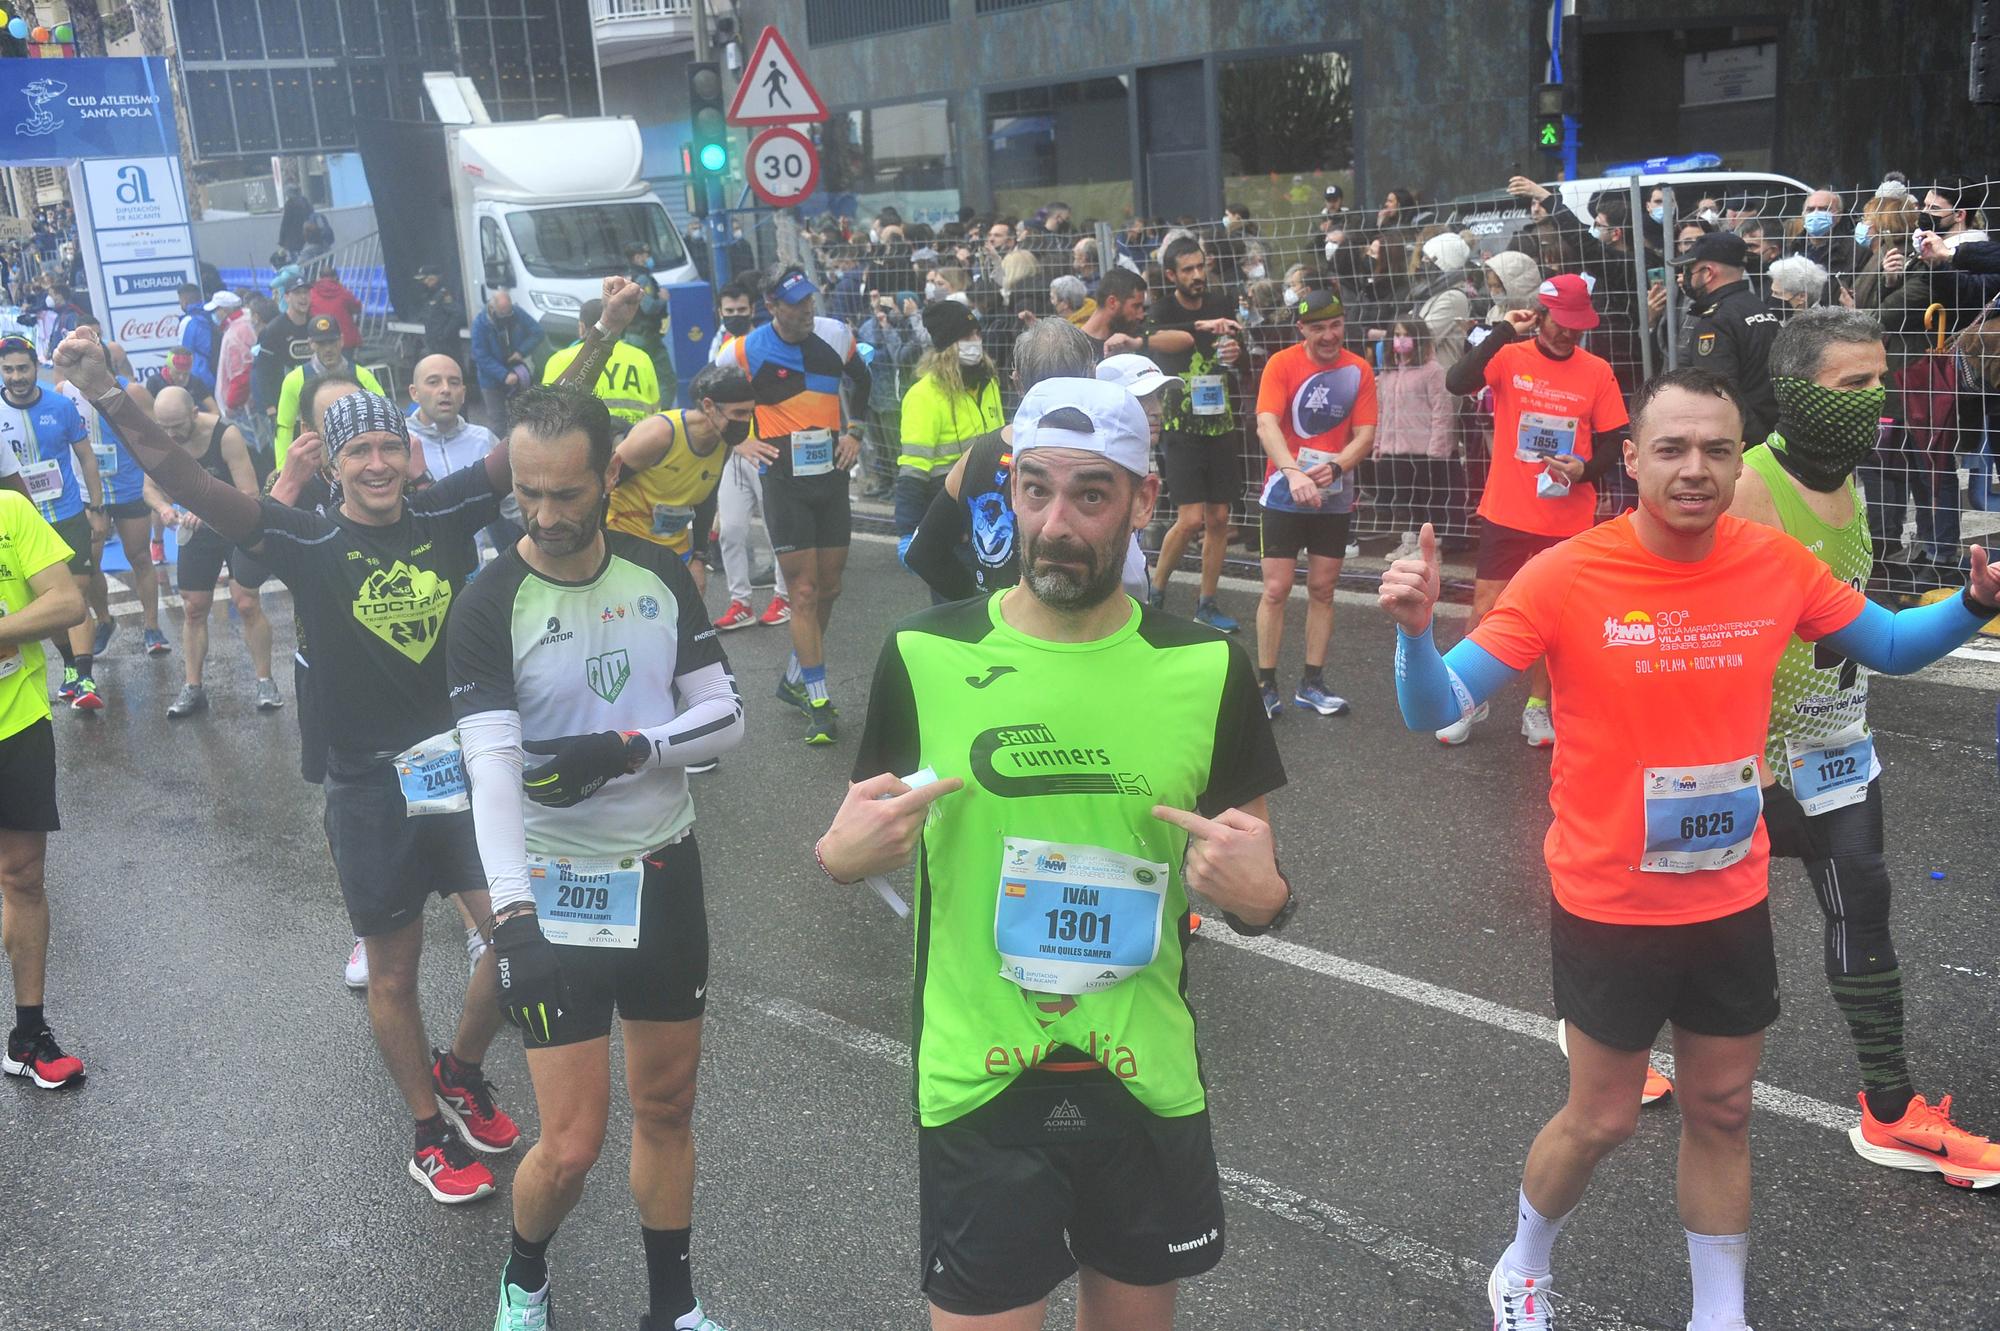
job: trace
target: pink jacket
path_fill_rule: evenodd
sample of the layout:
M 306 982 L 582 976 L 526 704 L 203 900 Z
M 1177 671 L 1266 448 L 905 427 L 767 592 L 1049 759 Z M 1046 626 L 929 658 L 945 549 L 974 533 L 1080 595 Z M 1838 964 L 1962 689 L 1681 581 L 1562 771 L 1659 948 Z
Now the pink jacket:
M 1379 425 L 1373 452 L 1379 456 L 1412 456 L 1447 458 L 1454 456 L 1456 402 L 1445 386 L 1445 368 L 1434 360 L 1415 366 L 1384 369 L 1377 377 Z
M 240 411 L 247 403 L 252 356 L 256 345 L 256 334 L 248 309 L 239 309 L 231 314 L 220 338 L 216 387 L 226 410 Z

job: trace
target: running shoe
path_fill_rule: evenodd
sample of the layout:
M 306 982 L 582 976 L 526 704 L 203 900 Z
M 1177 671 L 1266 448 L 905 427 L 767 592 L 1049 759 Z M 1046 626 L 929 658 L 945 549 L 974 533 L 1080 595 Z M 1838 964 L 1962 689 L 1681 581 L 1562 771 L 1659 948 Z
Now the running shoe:
M 357 936 L 344 970 L 345 983 L 351 988 L 364 991 L 368 986 L 369 980 L 368 961 L 364 941 Z
M 1547 1287 L 1550 1277 L 1517 1277 L 1497 1263 L 1489 1277 L 1487 1292 L 1493 1317 L 1493 1331 L 1552 1331 L 1554 1324 Z
M 167 717 L 172 718 L 181 718 L 206 709 L 208 704 L 204 685 L 189 684 L 184 686 L 167 710 Z
M 687 765 L 684 770 L 689 775 L 700 775 L 713 773 L 719 767 L 719 760 L 711 757 L 711 759 L 696 763 Z
M 522 1291 L 507 1282 L 503 1269 L 499 1304 L 493 1331 L 546 1331 L 549 1327 L 550 1287 L 546 1283 L 540 1291 L 530 1292 Z
M 808 692 L 802 681 L 797 682 L 781 677 L 775 691 L 776 698 L 798 709 L 803 713 L 810 715 L 811 700 Z
M 1414 558 L 1420 553 L 1420 547 L 1417 535 L 1414 531 L 1403 531 L 1401 535 L 1399 545 L 1387 555 L 1391 562 L 1404 558 Z
M 154 566 L 164 566 L 166 562 L 163 540 L 156 538 L 150 541 L 150 558 Z
M 94 656 L 104 655 L 117 627 L 115 619 L 100 619 L 94 634 L 92 652 Z
M 766 626 L 775 626 L 787 623 L 792 619 L 792 613 L 788 597 L 774 595 L 764 611 L 758 618 L 759 623 Z
M 285 704 L 274 679 L 264 679 L 257 682 L 255 705 L 259 711 L 268 711 L 282 708 Z
M 1914 1096 L 1901 1119 L 1886 1125 L 1869 1112 L 1865 1096 L 1861 1096 L 1862 1114 L 1860 1126 L 1848 1130 L 1854 1150 L 1865 1159 L 1884 1167 L 1921 1172 L 1938 1172 L 1954 1185 L 1984 1189 L 2000 1185 L 2000 1145 L 1959 1128 L 1950 1120 L 1951 1095 L 1945 1095 L 1933 1107 L 1921 1096 Z
M 1260 697 L 1268 719 L 1275 720 L 1283 716 L 1283 701 L 1273 686 L 1260 684 Z
M 684 1321 L 655 1317 L 649 1313 L 642 1315 L 639 1325 L 640 1331 L 691 1331 L 725 1331 L 722 1327 L 704 1314 L 698 1300 L 691 1314 L 693 1321 Z
M 79 676 L 77 671 L 74 667 L 66 666 L 63 671 L 63 677 L 58 692 L 58 700 L 62 702 L 73 702 L 79 691 Z
M 1350 559 L 1358 558 L 1361 554 L 1361 547 L 1358 541 L 1350 541 L 1345 548 L 1345 558 Z
M 834 743 L 837 738 L 837 729 L 834 710 L 829 700 L 815 700 L 810 703 L 806 714 L 809 722 L 806 743 L 813 745 L 825 745 Z
M 1148 607 L 1157 611 L 1165 610 L 1166 596 L 1165 589 L 1155 586 L 1149 586 L 1146 597 Z
M 1295 693 L 1294 701 L 1297 706 L 1313 710 L 1324 716 L 1345 715 L 1349 710 L 1349 704 L 1344 698 L 1330 693 L 1321 685 L 1302 682 Z
M 1547 706 L 1525 708 L 1521 720 L 1521 733 L 1530 747 L 1545 748 L 1553 746 L 1556 740 L 1551 711 Z
M 1194 617 L 1196 621 L 1204 624 L 1226 634 L 1236 633 L 1240 627 L 1239 622 L 1223 613 L 1213 598 L 1201 598 L 1197 603 Z
M 78 1058 L 63 1052 L 46 1026 L 32 1033 L 9 1032 L 4 1056 L 0 1056 L 0 1073 L 29 1079 L 41 1089 L 52 1090 L 82 1083 L 85 1079 L 84 1066 Z
M 434 1049 L 431 1073 L 434 1092 L 444 1116 L 457 1128 L 469 1146 L 486 1153 L 505 1153 L 520 1140 L 521 1131 L 494 1099 L 494 1086 L 480 1074 L 455 1082 L 446 1076 L 443 1051 Z
M 495 1192 L 495 1183 L 489 1168 L 479 1161 L 454 1128 L 447 1124 L 438 1138 L 426 1142 L 414 1152 L 407 1171 L 438 1202 L 449 1205 L 461 1204 L 491 1195 Z
M 475 973 L 480 959 L 488 949 L 490 945 L 487 939 L 482 936 L 476 925 L 466 929 L 466 946 L 470 971 Z
M 1486 720 L 1490 710 L 1488 703 L 1481 703 L 1473 712 L 1450 725 L 1434 733 L 1438 741 L 1448 746 L 1458 746 L 1468 742 L 1473 724 Z
M 756 622 L 756 617 L 748 605 L 741 601 L 732 600 L 724 613 L 713 622 L 713 627 L 720 631 L 731 631 L 748 627 Z
M 87 677 L 80 677 L 77 682 L 77 690 L 70 704 L 73 710 L 86 711 L 98 711 L 104 708 L 105 702 L 98 692 L 92 679 Z
M 144 630 L 143 648 L 147 655 L 162 655 L 171 652 L 171 644 L 162 631 L 156 627 Z

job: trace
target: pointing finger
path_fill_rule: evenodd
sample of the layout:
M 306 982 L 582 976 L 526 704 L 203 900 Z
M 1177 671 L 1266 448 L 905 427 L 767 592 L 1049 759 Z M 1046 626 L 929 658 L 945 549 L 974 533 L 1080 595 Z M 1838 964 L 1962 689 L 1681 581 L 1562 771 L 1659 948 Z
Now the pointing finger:
M 1151 812 L 1155 818 L 1187 831 L 1192 836 L 1200 838 L 1211 838 L 1221 829 L 1216 823 L 1198 814 L 1163 804 L 1153 806 Z

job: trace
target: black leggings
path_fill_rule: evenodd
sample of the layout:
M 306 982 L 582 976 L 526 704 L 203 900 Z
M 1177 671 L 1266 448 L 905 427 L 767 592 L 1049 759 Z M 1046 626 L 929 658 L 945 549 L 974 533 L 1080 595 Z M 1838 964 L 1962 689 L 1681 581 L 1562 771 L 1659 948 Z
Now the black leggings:
M 1897 968 L 1898 962 L 1890 933 L 1891 884 L 1886 866 L 1882 791 L 1880 778 L 1870 784 L 1866 800 L 1807 818 L 1807 846 L 1773 846 L 1773 854 L 1802 858 L 1825 919 L 1825 969 L 1829 977 L 1876 974 Z

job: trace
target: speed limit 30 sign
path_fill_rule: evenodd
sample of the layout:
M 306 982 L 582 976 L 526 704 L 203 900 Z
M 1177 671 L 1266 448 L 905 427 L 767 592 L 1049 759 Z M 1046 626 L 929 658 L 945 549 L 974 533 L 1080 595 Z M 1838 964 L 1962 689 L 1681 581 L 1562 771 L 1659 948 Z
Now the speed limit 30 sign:
M 781 126 L 766 130 L 751 143 L 747 160 L 748 181 L 758 196 L 771 206 L 781 208 L 795 206 L 811 196 L 817 186 L 820 168 L 817 152 L 807 137 L 797 129 Z

